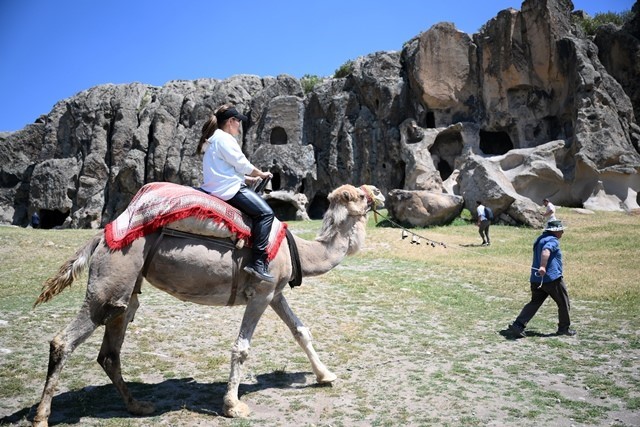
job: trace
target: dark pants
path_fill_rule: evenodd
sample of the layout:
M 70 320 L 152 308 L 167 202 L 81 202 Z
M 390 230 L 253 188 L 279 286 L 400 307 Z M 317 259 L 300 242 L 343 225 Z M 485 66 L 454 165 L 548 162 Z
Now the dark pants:
M 483 220 L 480 222 L 479 229 L 479 233 L 483 241 L 483 243 L 490 243 L 489 232 L 489 228 L 491 223 L 490 220 Z
M 562 278 L 558 279 L 548 283 L 543 283 L 541 287 L 539 283 L 531 283 L 531 301 L 524 306 L 521 312 L 515 321 L 518 326 L 524 328 L 533 317 L 549 295 L 554 300 L 558 307 L 558 316 L 559 318 L 558 329 L 565 329 L 570 327 L 570 318 L 569 314 L 570 308 L 570 302 L 567 289 Z
M 273 209 L 255 192 L 244 185 L 243 184 L 237 194 L 226 202 L 240 210 L 252 218 L 253 260 L 261 259 L 266 262 L 266 250 L 274 217 Z

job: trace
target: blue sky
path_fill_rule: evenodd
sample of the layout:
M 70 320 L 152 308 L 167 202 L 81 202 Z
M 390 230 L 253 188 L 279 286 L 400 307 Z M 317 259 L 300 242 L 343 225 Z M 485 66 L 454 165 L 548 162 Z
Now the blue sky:
M 400 50 L 405 42 L 439 22 L 452 22 L 462 31 L 473 33 L 501 10 L 511 7 L 520 10 L 522 2 L 515 0 L 450 0 L 445 2 L 429 0 L 326 0 L 322 2 L 289 0 L 230 2 L 223 4 L 218 0 L 112 0 L 105 2 L 89 0 L 0 0 L 0 131 L 14 131 L 22 128 L 43 114 L 49 113 L 55 103 L 99 84 L 140 82 L 160 87 L 170 80 L 206 78 L 224 79 L 236 74 L 252 74 L 263 76 L 286 74 L 299 78 L 306 74 L 330 77 L 345 61 L 378 51 Z M 634 0 L 573 0 L 574 7 L 591 13 L 629 10 Z

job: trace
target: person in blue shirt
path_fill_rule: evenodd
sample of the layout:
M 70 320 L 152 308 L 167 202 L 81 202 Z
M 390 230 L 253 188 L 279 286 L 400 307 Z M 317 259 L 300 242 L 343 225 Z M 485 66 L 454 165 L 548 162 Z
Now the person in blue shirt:
M 557 335 L 565 335 L 572 336 L 576 334 L 575 330 L 570 328 L 571 324 L 569 312 L 571 307 L 567 289 L 563 279 L 563 263 L 562 252 L 560 248 L 560 241 L 565 229 L 561 221 L 553 220 L 548 222 L 542 234 L 535 241 L 533 247 L 533 256 L 532 271 L 530 276 L 531 290 L 531 301 L 525 305 L 516 320 L 508 326 L 509 331 L 517 337 L 526 337 L 525 328 L 549 295 L 554 300 L 558 307 L 558 315 L 559 319 Z
M 203 154 L 203 182 L 201 189 L 207 193 L 219 198 L 251 217 L 252 221 L 252 261 L 243 269 L 248 273 L 262 280 L 273 283 L 275 279 L 268 271 L 268 264 L 266 250 L 274 216 L 273 210 L 262 198 L 246 185 L 247 181 L 253 178 L 267 179 L 272 177 L 271 172 L 263 172 L 250 163 L 242 151 L 239 143 L 236 138 L 240 133 L 242 122 L 247 121 L 247 116 L 240 114 L 232 104 L 224 104 L 215 110 L 212 116 L 204 123 L 200 140 L 197 149 L 197 154 Z

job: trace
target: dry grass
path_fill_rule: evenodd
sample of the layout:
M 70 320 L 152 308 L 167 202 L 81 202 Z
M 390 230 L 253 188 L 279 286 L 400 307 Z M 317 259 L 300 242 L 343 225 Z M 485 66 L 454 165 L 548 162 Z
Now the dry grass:
M 247 426 L 495 425 L 516 426 L 562 425 L 640 426 L 640 321 L 638 317 L 638 216 L 607 213 L 585 216 L 561 208 L 559 215 L 570 227 L 563 238 L 567 277 L 577 338 L 550 336 L 558 321 L 554 304 L 546 303 L 530 325 L 533 336 L 513 342 L 502 334 L 528 298 L 528 272 L 532 242 L 540 230 L 492 226 L 492 247 L 463 246 L 480 241 L 474 224 L 412 230 L 436 241 L 447 242 L 448 248 L 412 245 L 400 237 L 400 230 L 375 227 L 371 217 L 366 249 L 321 278 L 305 279 L 302 287 L 284 292 L 296 314 L 311 328 L 320 358 L 340 377 L 333 387 L 316 387 L 309 363 L 273 311 L 267 311 L 257 328 L 241 388 L 241 398 L 254 410 L 250 420 L 231 420 L 220 416 L 229 363 L 229 353 L 239 327 L 243 308 L 204 307 L 179 301 L 145 284 L 140 307 L 123 346 L 123 372 L 135 395 L 155 402 L 158 411 L 149 417 L 131 417 L 95 360 L 102 336 L 99 330 L 74 352 L 63 371 L 51 418 L 52 425 L 110 426 L 192 425 Z M 0 424 L 28 426 L 42 390 L 47 367 L 48 341 L 75 316 L 85 293 L 84 278 L 50 302 L 31 310 L 42 284 L 95 230 L 34 230 L 0 226 Z M 289 224 L 293 231 L 312 239 L 320 226 L 317 221 Z
M 514 286 L 527 284 L 531 259 L 531 245 L 542 230 L 495 225 L 490 228 L 492 243 L 490 247 L 468 246 L 476 245 L 481 241 L 474 224 L 411 230 L 417 234 L 438 242 L 446 242 L 447 248 L 437 245 L 434 249 L 423 240 L 419 246 L 410 244 L 410 238 L 403 240 L 398 229 L 379 228 L 369 233 L 368 238 L 369 245 L 378 244 L 376 251 L 367 256 L 381 256 L 385 258 L 423 262 L 427 265 L 450 269 L 462 278 L 482 282 L 502 295 L 510 295 Z M 565 262 L 565 277 L 572 297 L 598 301 L 615 301 L 628 308 L 636 307 L 640 301 L 640 269 L 636 266 L 640 253 L 640 216 L 623 213 L 598 212 L 594 214 L 579 213 L 572 209 L 560 208 L 558 215 L 568 227 L 561 241 Z

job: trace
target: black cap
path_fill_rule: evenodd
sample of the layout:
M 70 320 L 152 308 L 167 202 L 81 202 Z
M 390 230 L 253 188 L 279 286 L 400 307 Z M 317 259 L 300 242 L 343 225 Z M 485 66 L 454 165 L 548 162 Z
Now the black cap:
M 218 122 L 222 122 L 230 118 L 234 117 L 242 121 L 246 121 L 248 120 L 247 116 L 244 115 L 238 112 L 235 107 L 231 107 L 224 111 L 216 114 L 216 119 L 217 117 Z

